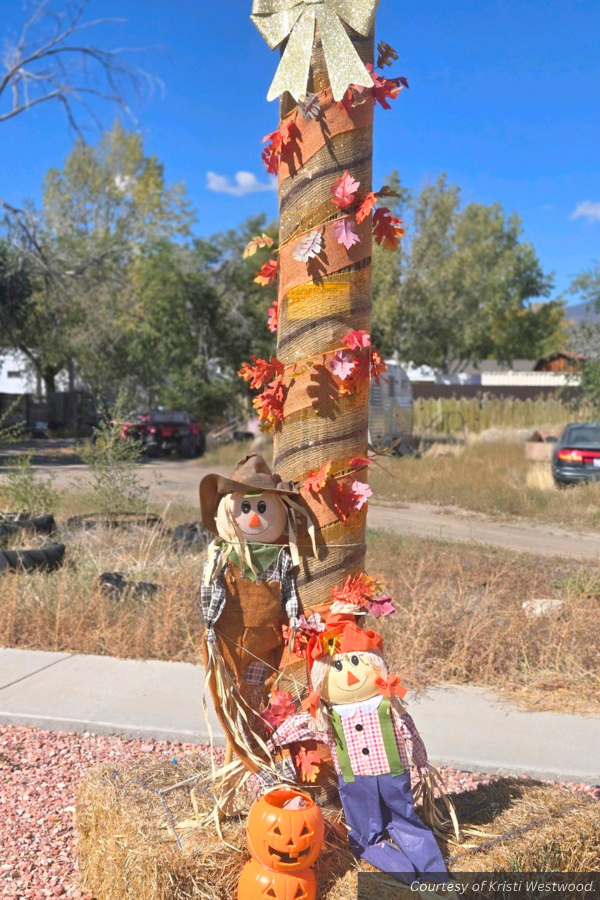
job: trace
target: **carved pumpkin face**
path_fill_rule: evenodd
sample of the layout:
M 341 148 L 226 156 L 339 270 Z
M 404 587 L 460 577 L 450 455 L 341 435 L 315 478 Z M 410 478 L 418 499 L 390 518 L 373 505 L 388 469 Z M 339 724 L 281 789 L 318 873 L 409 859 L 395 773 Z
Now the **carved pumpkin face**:
M 291 874 L 286 874 L 268 869 L 253 860 L 247 863 L 242 872 L 238 885 L 238 900 L 316 900 L 316 880 L 311 868 Z
M 297 872 L 313 865 L 321 851 L 324 835 L 324 821 L 321 811 L 309 795 L 293 789 L 277 789 L 269 792 L 255 802 L 250 811 L 247 826 L 247 838 L 248 848 L 252 856 L 263 865 L 280 872 Z M 285 803 L 299 797 L 308 804 L 304 809 L 284 809 Z

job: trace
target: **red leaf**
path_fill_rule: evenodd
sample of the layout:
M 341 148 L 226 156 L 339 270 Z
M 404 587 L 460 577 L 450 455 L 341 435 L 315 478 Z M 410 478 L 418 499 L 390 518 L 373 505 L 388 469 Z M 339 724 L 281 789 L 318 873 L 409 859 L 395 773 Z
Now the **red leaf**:
M 357 510 L 357 497 L 351 489 L 345 483 L 334 481 L 332 484 L 332 500 L 333 506 L 338 516 L 343 523 Z
M 328 460 L 321 468 L 318 472 L 312 471 L 310 472 L 304 481 L 302 487 L 316 494 L 322 493 L 321 492 L 327 482 L 331 468 L 332 463 Z
M 377 243 L 385 249 L 390 249 L 395 251 L 399 249 L 400 240 L 405 234 L 401 220 L 393 216 L 388 208 L 382 208 L 375 211 L 373 216 L 374 236 Z
M 279 302 L 277 298 L 273 304 L 268 311 L 268 325 L 270 332 L 276 332 L 278 327 L 278 320 Z
M 253 405 L 256 410 L 259 421 L 263 423 L 265 430 L 270 430 L 277 427 L 283 418 L 283 411 L 287 390 L 283 383 L 283 376 L 279 375 L 268 386 L 264 388 L 262 393 L 253 400 Z
M 370 465 L 374 461 L 370 458 L 366 457 L 356 457 L 349 460 L 349 467 L 355 471 L 357 471 Z
M 372 211 L 376 204 L 377 200 L 377 195 L 373 192 L 369 192 L 360 206 L 356 214 L 356 220 L 360 225 Z
M 357 181 L 346 171 L 344 175 L 339 178 L 334 186 L 331 186 L 332 202 L 341 210 L 346 209 L 354 203 L 356 197 L 356 193 L 361 183 Z
M 277 377 L 283 376 L 284 366 L 277 358 L 271 356 L 269 361 L 252 356 L 253 364 L 243 364 L 238 373 L 245 381 L 250 381 L 250 389 L 259 389 L 271 382 Z
M 320 771 L 320 756 L 319 752 L 315 750 L 311 750 L 301 747 L 299 752 L 295 758 L 296 763 L 301 775 L 302 782 L 314 783 Z
M 373 82 L 373 86 L 370 91 L 374 103 L 378 103 L 385 109 L 392 109 L 387 99 L 396 99 L 402 88 L 398 79 L 388 79 L 379 75 L 373 71 L 370 64 L 366 66 L 370 71 Z
M 380 384 L 380 376 L 387 371 L 387 366 L 376 351 L 372 350 L 371 357 L 371 377 L 375 379 L 376 384 Z
M 269 262 L 264 264 L 259 272 L 254 279 L 254 282 L 259 284 L 262 286 L 267 286 L 273 282 L 277 274 L 278 268 L 278 261 L 270 258 Z
M 365 605 L 372 601 L 379 589 L 379 585 L 369 576 L 365 572 L 347 576 L 347 577 L 341 586 L 334 587 L 332 594 L 332 600 L 352 604 L 359 606 Z
M 293 118 L 290 118 L 283 123 L 278 130 L 268 135 L 263 138 L 263 143 L 268 143 L 262 154 L 262 159 L 269 174 L 278 174 L 280 159 L 285 158 L 292 154 L 300 136 L 300 132 Z
M 369 347 L 371 343 L 369 333 L 363 330 L 351 331 L 342 341 L 342 344 L 352 350 L 359 348 Z

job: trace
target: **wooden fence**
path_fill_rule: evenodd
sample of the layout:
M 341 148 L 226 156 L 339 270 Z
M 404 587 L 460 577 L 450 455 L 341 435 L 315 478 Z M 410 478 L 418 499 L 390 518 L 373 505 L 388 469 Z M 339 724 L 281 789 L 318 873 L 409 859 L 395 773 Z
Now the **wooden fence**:
M 593 411 L 581 405 L 577 407 L 557 399 L 529 399 L 523 400 L 508 398 L 421 398 L 414 400 L 414 426 L 416 431 L 432 430 L 439 433 L 448 432 L 459 433 L 465 430 L 471 433 L 479 433 L 491 428 L 517 429 L 551 427 L 560 428 L 573 421 L 589 420 L 595 418 Z

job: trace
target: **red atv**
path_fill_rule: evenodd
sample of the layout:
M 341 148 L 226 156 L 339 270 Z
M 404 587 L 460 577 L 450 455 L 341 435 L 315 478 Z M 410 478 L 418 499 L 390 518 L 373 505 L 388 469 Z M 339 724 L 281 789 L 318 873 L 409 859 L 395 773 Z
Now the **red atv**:
M 175 451 L 184 458 L 191 458 L 204 455 L 206 447 L 206 439 L 197 419 L 185 411 L 161 411 L 145 414 L 138 414 L 131 423 L 126 423 L 124 436 L 130 436 L 135 437 L 143 443 L 147 456 L 157 457 Z

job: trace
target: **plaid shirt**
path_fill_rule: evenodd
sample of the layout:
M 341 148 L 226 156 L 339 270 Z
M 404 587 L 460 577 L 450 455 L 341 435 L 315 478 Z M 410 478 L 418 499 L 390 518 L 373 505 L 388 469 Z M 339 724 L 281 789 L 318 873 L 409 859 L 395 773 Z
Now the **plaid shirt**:
M 259 576 L 259 580 L 263 581 L 280 583 L 282 604 L 288 618 L 291 627 L 296 627 L 298 623 L 299 607 L 299 598 L 291 555 L 287 546 L 283 546 L 276 560 Z M 204 569 L 201 587 L 201 600 L 202 610 L 209 638 L 214 638 L 214 627 L 223 612 L 226 601 L 226 594 L 222 571 L 216 579 L 211 579 L 208 585 L 204 584 L 207 568 L 210 563 L 206 562 Z M 215 569 L 220 565 L 222 551 L 217 549 L 211 569 Z
M 353 775 L 379 775 L 389 773 L 390 767 L 385 750 L 377 708 L 383 698 L 379 697 L 365 702 L 334 707 L 340 716 Z M 309 713 L 299 713 L 285 720 L 273 735 L 270 742 L 271 749 L 278 745 L 283 745 L 298 741 L 318 740 L 328 745 L 338 774 L 342 774 L 335 750 L 335 739 L 331 724 L 325 733 L 315 731 L 313 721 Z M 412 765 L 422 767 L 427 764 L 427 752 L 410 714 L 400 715 L 394 708 L 390 707 L 395 736 L 402 765 L 406 768 Z

